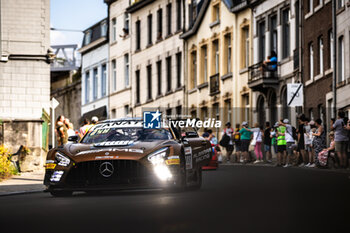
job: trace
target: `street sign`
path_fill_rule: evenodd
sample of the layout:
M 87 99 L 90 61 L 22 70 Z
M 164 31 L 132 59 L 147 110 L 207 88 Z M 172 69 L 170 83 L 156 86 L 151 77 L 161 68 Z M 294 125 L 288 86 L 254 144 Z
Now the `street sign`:
M 287 102 L 288 106 L 292 107 L 303 106 L 303 84 L 299 83 L 294 83 L 296 84 L 287 84 Z
M 56 109 L 59 104 L 59 102 L 53 97 L 52 96 L 51 103 L 51 107 L 52 109 Z

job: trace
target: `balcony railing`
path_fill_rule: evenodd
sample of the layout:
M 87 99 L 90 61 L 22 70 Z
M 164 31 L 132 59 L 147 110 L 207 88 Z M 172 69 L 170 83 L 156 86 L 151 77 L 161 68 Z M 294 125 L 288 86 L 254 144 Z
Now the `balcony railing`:
M 249 67 L 249 73 L 248 86 L 254 90 L 259 90 L 259 91 L 263 88 L 278 84 L 278 64 L 276 63 L 268 63 L 264 68 L 262 62 L 260 62 Z
M 217 74 L 210 76 L 210 95 L 214 95 L 218 93 L 219 93 L 219 86 L 220 80 L 219 76 L 220 76 L 218 72 Z

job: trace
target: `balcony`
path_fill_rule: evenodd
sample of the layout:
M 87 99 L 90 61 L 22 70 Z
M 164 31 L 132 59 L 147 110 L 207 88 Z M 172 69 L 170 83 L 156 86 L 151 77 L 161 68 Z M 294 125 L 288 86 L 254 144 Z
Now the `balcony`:
M 274 70 L 270 67 L 274 65 L 273 63 L 267 64 L 267 68 L 262 69 L 262 62 L 260 62 L 249 67 L 249 74 L 248 85 L 253 91 L 257 91 L 264 92 L 265 89 L 269 88 L 273 88 L 277 87 L 279 83 L 278 74 L 278 65 L 276 70 Z
M 217 74 L 210 76 L 210 96 L 212 96 L 218 94 L 220 92 L 219 85 L 220 76 L 218 72 Z

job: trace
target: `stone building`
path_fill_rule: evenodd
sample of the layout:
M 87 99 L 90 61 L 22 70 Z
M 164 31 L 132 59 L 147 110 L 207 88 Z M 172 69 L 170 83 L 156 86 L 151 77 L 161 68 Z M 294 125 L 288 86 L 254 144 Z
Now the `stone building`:
M 0 130 L 0 144 L 4 143 L 6 146 L 10 147 L 12 152 L 16 152 L 21 145 L 27 146 L 30 150 L 21 164 L 22 171 L 42 169 L 48 147 L 48 116 L 50 104 L 50 62 L 51 58 L 50 45 L 50 0 L 20 0 L 16 1 L 8 0 L 2 0 L 0 3 L 0 63 L 0 117 L 1 121 Z
M 179 0 L 161 0 L 157 1 L 149 0 L 143 0 L 139 1 L 135 1 L 127 8 L 127 12 L 130 13 L 130 26 L 131 46 L 130 57 L 131 61 L 130 68 L 130 73 L 133 78 L 130 83 L 132 87 L 132 99 L 131 103 L 133 116 L 142 116 L 142 109 L 149 108 L 162 108 L 166 115 L 181 115 L 183 110 L 185 92 L 183 70 L 183 63 L 184 55 L 183 42 L 179 37 L 184 25 L 183 19 L 184 15 L 183 1 Z
M 82 65 L 81 69 L 82 75 L 82 90 L 81 94 L 82 102 L 81 110 L 82 118 L 86 118 L 90 121 L 93 116 L 97 116 L 101 120 L 107 119 L 109 95 L 108 60 L 109 47 L 108 44 L 108 23 L 107 19 L 103 19 L 84 31 L 84 36 L 82 46 L 78 51 L 81 53 Z
M 129 7 L 129 0 L 105 0 L 104 2 L 108 4 L 109 33 L 109 74 L 109 108 L 108 106 L 110 118 L 118 118 L 127 116 L 130 112 L 132 100 L 131 82 L 132 82 L 130 70 L 131 64 L 131 48 L 130 25 L 130 14 L 126 12 L 127 7 Z
M 247 84 L 248 82 L 248 68 L 251 63 L 251 13 L 250 6 L 247 1 L 216 1 L 204 1 L 197 18 L 192 25 L 181 37 L 185 40 L 187 59 L 185 76 L 188 77 L 187 84 L 188 105 L 191 115 L 204 119 L 209 117 L 218 119 L 224 122 L 239 123 L 243 121 L 251 121 L 251 115 L 250 111 L 251 101 L 251 94 Z
M 300 33 L 299 27 L 300 23 L 300 2 L 297 0 L 289 0 L 285 1 L 280 0 L 276 1 L 260 1 L 253 9 L 253 64 L 250 68 L 250 74 L 248 84 L 253 92 L 253 101 L 252 103 L 254 120 L 262 124 L 266 121 L 274 122 L 281 118 L 289 118 L 296 125 L 296 109 L 288 107 L 287 98 L 287 83 L 293 83 L 300 82 L 299 55 L 301 46 L 299 41 Z M 271 51 L 277 52 L 277 71 L 271 72 L 261 72 L 261 63 L 270 55 Z
M 304 85 L 304 112 L 309 118 L 314 120 L 318 118 L 322 119 L 325 124 L 329 121 L 326 109 L 327 104 L 325 95 L 332 92 L 332 87 L 333 63 L 332 58 L 333 52 L 333 48 L 332 17 L 332 1 L 317 1 L 303 0 L 303 20 L 302 24 L 303 50 L 303 63 L 302 78 Z

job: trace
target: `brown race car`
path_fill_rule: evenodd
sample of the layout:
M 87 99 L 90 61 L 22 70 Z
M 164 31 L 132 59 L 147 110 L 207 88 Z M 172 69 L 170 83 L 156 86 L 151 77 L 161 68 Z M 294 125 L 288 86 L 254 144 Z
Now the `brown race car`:
M 199 136 L 193 127 L 185 128 L 164 127 L 156 129 L 150 129 L 144 128 L 142 119 L 128 118 L 116 120 L 106 120 L 96 125 L 77 143 L 77 138 L 71 137 L 70 142 L 62 147 L 54 148 L 48 152 L 46 164 L 46 172 L 44 182 L 47 191 L 54 196 L 64 196 L 71 195 L 73 191 L 92 191 L 146 188 L 172 188 L 176 189 L 193 188 L 200 188 L 202 181 L 202 172 L 201 167 L 210 161 L 212 154 L 210 142 Z

